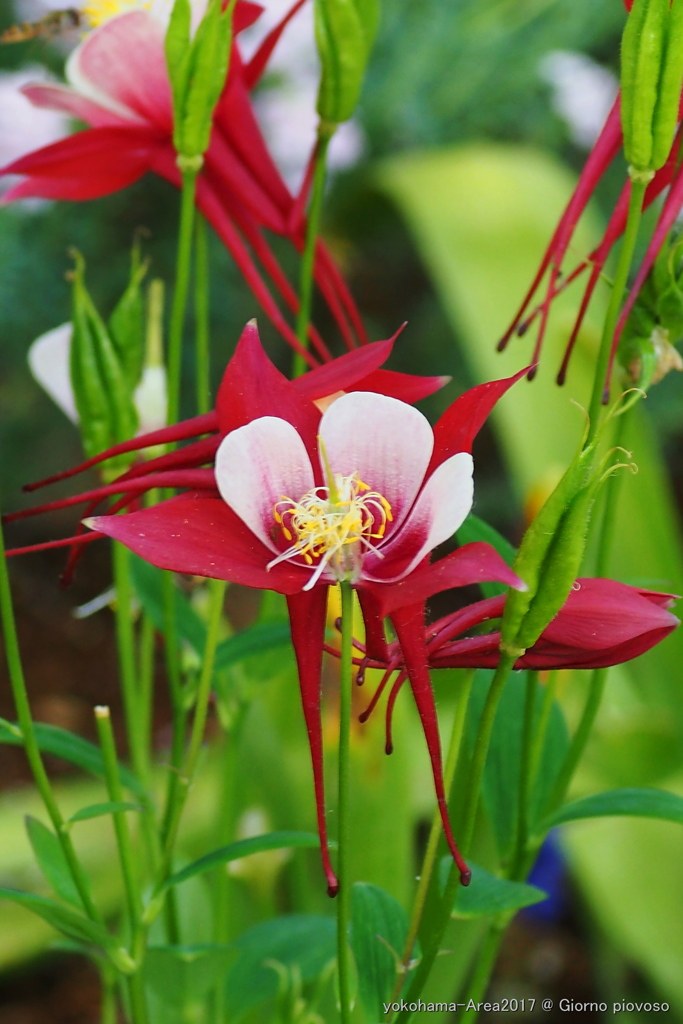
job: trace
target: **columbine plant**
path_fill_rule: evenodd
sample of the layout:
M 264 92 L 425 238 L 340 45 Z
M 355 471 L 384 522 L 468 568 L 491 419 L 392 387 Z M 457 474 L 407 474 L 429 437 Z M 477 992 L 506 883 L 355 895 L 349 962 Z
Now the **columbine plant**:
M 498 401 L 536 362 L 506 379 L 480 384 L 453 401 L 433 426 L 412 404 L 440 389 L 449 378 L 412 376 L 383 368 L 397 337 L 370 344 L 357 307 L 319 234 L 329 138 L 356 110 L 380 15 L 376 2 L 315 0 L 315 33 L 321 66 L 317 136 L 301 192 L 292 196 L 271 158 L 249 98 L 299 1 L 245 62 L 237 36 L 259 18 L 256 4 L 210 1 L 202 11 L 178 0 L 171 8 L 127 9 L 107 19 L 88 9 L 92 28 L 67 62 L 68 85 L 26 87 L 33 104 L 69 112 L 89 127 L 3 168 L 26 177 L 5 198 L 89 199 L 117 191 L 151 170 L 182 189 L 177 265 L 167 348 L 169 395 L 167 422 L 140 434 L 136 404 L 146 344 L 158 364 L 163 350 L 162 285 L 153 281 L 146 315 L 141 284 L 146 268 L 135 255 L 128 289 L 109 317 L 102 317 L 86 289 L 83 257 L 75 257 L 73 321 L 56 339 L 69 358 L 72 408 L 80 422 L 87 461 L 28 487 L 31 491 L 95 468 L 101 480 L 83 491 L 5 516 L 6 523 L 53 510 L 77 507 L 80 520 L 71 536 L 13 549 L 11 555 L 58 546 L 68 549 L 67 582 L 90 542 L 113 538 L 116 630 L 130 768 L 120 760 L 108 706 L 94 709 L 99 745 L 34 724 L 21 664 L 4 556 L 0 573 L 0 603 L 18 723 L 0 723 L 2 741 L 23 744 L 52 828 L 30 819 L 29 838 L 56 899 L 2 888 L 0 896 L 36 912 L 98 961 L 103 984 L 103 1024 L 121 1014 L 131 1024 L 180 1018 L 227 1024 L 259 1005 L 234 996 L 251 970 L 288 1020 L 407 1021 L 424 990 L 454 912 L 479 913 L 488 924 L 463 970 L 466 981 L 454 998 L 476 1003 L 485 992 L 502 936 L 515 910 L 544 896 L 525 883 L 544 837 L 559 822 L 597 813 L 565 799 L 603 697 L 606 669 L 648 651 L 675 629 L 674 595 L 603 578 L 617 505 L 611 477 L 633 463 L 616 440 L 606 454 L 605 437 L 628 416 L 633 394 L 602 415 L 611 362 L 633 300 L 622 305 L 642 211 L 668 184 L 672 187 L 631 294 L 651 275 L 626 333 L 621 359 L 639 386 L 655 380 L 653 330 L 680 330 L 678 246 L 661 250 L 681 191 L 676 123 L 683 76 L 683 1 L 635 0 L 624 35 L 621 103 L 616 103 L 513 327 L 521 328 L 536 287 L 549 271 L 548 290 L 540 308 L 541 337 L 573 230 L 597 182 L 624 143 L 630 180 L 601 245 L 581 266 L 593 269 L 580 317 L 615 239 L 625 233 L 595 370 L 586 437 L 516 549 L 474 515 L 474 440 Z M 409 915 L 384 888 L 356 876 L 354 851 L 387 842 L 385 831 L 408 794 L 397 790 L 374 835 L 354 827 L 354 794 L 365 799 L 379 773 L 361 770 L 367 738 L 354 724 L 354 680 L 375 685 L 359 721 L 366 722 L 388 689 L 385 750 L 394 750 L 396 696 L 409 682 L 426 744 L 437 805 Z M 267 655 L 286 644 L 292 646 L 312 766 L 317 835 L 289 829 L 237 838 L 235 806 L 252 781 L 239 745 L 244 721 L 263 699 L 255 680 L 275 674 Z M 196 207 L 225 243 L 262 311 L 298 354 L 291 380 L 265 355 L 254 320 L 246 326 L 211 402 L 206 241 Z M 260 919 L 289 853 L 318 847 L 337 924 L 332 942 L 329 913 L 278 916 L 239 935 L 244 900 L 236 898 L 224 866 L 256 855 L 268 859 L 252 901 Z M 70 830 L 80 819 L 111 817 L 124 895 L 118 921 L 107 923 Z M 482 797 L 501 699 L 514 709 L 521 763 L 508 787 L 512 809 L 503 828 Z M 102 778 L 107 797 L 64 818 L 42 760 L 45 752 L 68 758 Z M 681 801 L 670 793 L 600 794 L 605 811 L 682 818 Z M 180 416 L 180 374 L 191 278 L 195 287 L 196 416 Z M 559 669 L 591 670 L 586 706 L 570 739 L 557 701 Z M 162 639 L 171 715 L 169 751 L 158 752 L 152 733 L 156 638 Z M 219 776 L 214 848 L 197 856 L 196 793 Z M 243 587 L 266 593 L 259 620 L 232 635 L 224 604 Z M 460 669 L 448 684 L 455 713 L 445 759 L 430 669 Z M 213 882 L 199 937 L 188 923 L 183 885 L 211 870 Z M 338 357 L 310 321 L 317 286 L 349 351 Z M 301 255 L 298 292 L 285 276 L 264 232 L 282 235 Z M 434 620 L 428 604 L 437 595 L 475 584 L 484 590 Z M 328 794 L 324 783 L 335 765 L 338 783 L 332 843 L 328 841 Z M 591 531 L 600 553 L 595 578 L 581 569 Z M 487 873 L 477 862 L 479 830 L 491 826 Z M 259 878 L 255 859 L 239 878 Z M 306 984 L 315 977 L 319 990 L 310 1003 Z M 354 969 L 364 1015 L 354 1005 Z M 450 856 L 438 861 L 443 836 Z M 200 772 L 205 745 L 211 766 Z M 182 844 L 193 838 L 193 861 Z

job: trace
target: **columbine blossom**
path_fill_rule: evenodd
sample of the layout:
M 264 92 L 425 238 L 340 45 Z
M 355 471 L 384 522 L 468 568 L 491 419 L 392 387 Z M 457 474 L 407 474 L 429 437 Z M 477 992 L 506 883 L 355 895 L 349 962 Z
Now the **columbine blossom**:
M 625 230 L 631 187 L 630 179 L 625 183 L 599 245 L 584 259 L 567 271 L 565 263 L 575 230 L 601 180 L 620 153 L 623 143 L 620 102 L 618 95 L 582 171 L 578 182 L 544 254 L 536 274 L 507 331 L 499 343 L 499 350 L 504 349 L 515 333 L 524 335 L 536 319 L 539 323 L 532 361 L 534 369 L 539 357 L 553 298 L 588 270 L 588 278 L 579 309 L 558 374 L 558 383 L 564 383 L 570 358 L 590 302 L 611 251 Z M 612 345 L 612 357 L 605 384 L 609 382 L 612 364 L 623 328 L 657 255 L 683 207 L 683 166 L 680 161 L 681 129 L 679 125 L 666 163 L 656 171 L 645 192 L 644 205 L 645 210 L 668 189 L 657 223 L 617 324 Z M 535 307 L 531 304 L 545 279 L 545 291 L 539 305 Z M 626 0 L 625 6 L 630 10 L 631 4 Z
M 457 399 L 432 429 L 422 415 L 406 403 L 379 390 L 416 390 L 420 381 L 376 370 L 390 351 L 393 339 L 363 348 L 292 382 L 280 374 L 264 355 L 254 325 L 247 326 L 222 382 L 215 413 L 109 450 L 103 457 L 215 428 L 216 434 L 130 471 L 111 484 L 43 508 L 118 497 L 108 514 L 87 520 L 89 528 L 119 540 L 155 566 L 183 573 L 216 578 L 286 594 L 313 765 L 318 819 L 324 865 L 331 894 L 337 886 L 327 850 L 323 787 L 320 682 L 328 585 L 347 579 L 358 591 L 372 651 L 381 655 L 388 650 L 381 621 L 389 614 L 395 628 L 426 737 L 445 833 L 465 881 L 469 877 L 450 830 L 443 783 L 439 739 L 421 624 L 416 630 L 414 610 L 423 615 L 425 601 L 438 590 L 493 579 L 515 586 L 524 586 L 493 549 L 481 543 L 467 545 L 430 566 L 430 551 L 457 531 L 472 502 L 472 442 L 493 405 L 518 377 L 479 386 Z M 130 505 L 139 494 L 157 486 L 184 487 L 188 492 L 149 508 L 120 515 L 109 514 Z M 335 399 L 322 414 L 313 399 L 353 388 L 357 389 Z M 215 469 L 195 468 L 215 459 Z
M 84 200 L 103 196 L 127 187 L 151 170 L 178 186 L 182 183 L 172 142 L 173 124 L 171 93 L 164 50 L 165 20 L 153 8 L 118 14 L 90 32 L 69 58 L 66 70 L 68 85 L 27 85 L 21 90 L 36 107 L 62 111 L 85 122 L 91 127 L 29 154 L 0 169 L 0 174 L 20 174 L 27 178 L 7 191 L 4 202 L 31 196 L 57 199 Z M 247 64 L 242 60 L 237 43 L 233 43 L 228 77 L 215 111 L 212 136 L 197 185 L 197 204 L 230 252 L 266 316 L 293 347 L 301 348 L 295 334 L 276 303 L 272 287 L 291 311 L 298 309 L 298 300 L 266 238 L 265 230 L 289 238 L 298 251 L 304 248 L 307 181 L 299 197 L 292 196 L 269 153 L 254 114 L 249 93 L 257 83 L 282 32 L 304 0 L 297 0 L 283 20 L 268 34 Z M 325 246 L 318 244 L 314 277 L 349 348 L 367 340 L 357 309 Z M 234 11 L 235 36 L 259 17 L 260 6 L 241 0 Z M 320 359 L 331 358 L 314 327 L 310 333 L 312 345 Z M 316 361 L 307 352 L 310 365 Z
M 578 578 L 559 613 L 546 628 L 534 645 L 513 666 L 518 670 L 585 669 L 605 668 L 628 661 L 648 651 L 672 632 L 679 624 L 679 619 L 668 610 L 678 598 L 674 595 L 633 587 L 607 578 Z M 433 668 L 496 668 L 500 655 L 500 631 L 495 628 L 485 633 L 480 632 L 486 624 L 496 624 L 503 612 L 506 597 L 502 595 L 474 603 L 424 627 L 424 643 L 429 665 Z M 363 670 L 369 668 L 384 669 L 384 676 L 361 718 L 365 721 L 375 708 L 393 673 L 398 672 L 387 705 L 387 747 L 391 748 L 391 719 L 395 699 L 408 674 L 399 644 L 392 644 L 385 658 L 369 657 L 362 644 L 355 645 L 363 652 L 356 660 Z

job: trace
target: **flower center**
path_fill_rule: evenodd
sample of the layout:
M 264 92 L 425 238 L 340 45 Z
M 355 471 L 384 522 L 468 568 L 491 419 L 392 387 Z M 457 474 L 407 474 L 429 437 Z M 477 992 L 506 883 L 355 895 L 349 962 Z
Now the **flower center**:
M 325 568 L 329 567 L 338 579 L 356 579 L 360 572 L 362 553 L 376 549 L 374 542 L 384 538 L 387 524 L 393 519 L 390 503 L 379 492 L 373 491 L 355 472 L 349 476 L 333 475 L 333 487 L 322 486 L 312 489 L 297 501 L 283 495 L 273 508 L 274 519 L 286 541 L 291 542 L 290 546 L 269 564 L 268 568 L 293 557 L 302 557 L 308 566 L 318 563 L 314 574 L 305 589 L 310 589 L 317 581 Z
M 151 3 L 143 0 L 110 0 L 91 0 L 81 9 L 90 26 L 95 28 L 114 17 L 132 10 L 145 10 L 151 8 Z

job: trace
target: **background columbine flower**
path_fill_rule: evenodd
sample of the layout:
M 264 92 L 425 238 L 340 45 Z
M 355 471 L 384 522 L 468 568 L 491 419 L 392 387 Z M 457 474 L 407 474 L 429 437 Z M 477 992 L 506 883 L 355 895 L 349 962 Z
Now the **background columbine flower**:
M 172 102 L 164 49 L 165 23 L 151 11 L 134 10 L 111 19 L 90 33 L 70 56 L 66 71 L 68 85 L 27 85 L 22 91 L 36 107 L 65 112 L 91 127 L 6 165 L 1 173 L 26 175 L 26 179 L 6 192 L 5 202 L 31 196 L 77 200 L 97 198 L 128 186 L 150 170 L 179 186 L 181 179 L 173 146 Z M 233 43 L 228 78 L 214 113 L 213 132 L 197 187 L 197 203 L 230 252 L 263 311 L 290 345 L 299 348 L 295 333 L 282 314 L 273 293 L 277 294 L 291 311 L 298 309 L 298 299 L 267 240 L 265 230 L 288 238 L 299 251 L 305 246 L 305 221 L 301 205 L 289 191 L 264 142 L 250 101 L 250 91 L 256 85 L 286 24 L 302 4 L 300 0 L 271 31 L 248 63 L 242 61 L 237 45 Z M 348 347 L 367 339 L 358 311 L 323 243 L 318 244 L 315 278 Z M 241 0 L 234 12 L 234 35 L 253 23 L 261 11 L 257 5 Z M 331 358 L 318 333 L 311 327 L 310 338 L 319 358 Z

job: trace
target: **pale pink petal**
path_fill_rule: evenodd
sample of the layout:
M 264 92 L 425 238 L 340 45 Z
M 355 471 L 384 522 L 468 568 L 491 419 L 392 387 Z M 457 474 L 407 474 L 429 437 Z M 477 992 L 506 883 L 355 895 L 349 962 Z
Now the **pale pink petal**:
M 172 130 L 172 104 L 164 51 L 164 26 L 146 11 L 132 11 L 111 19 L 93 31 L 71 56 L 67 65 L 67 78 L 80 93 L 123 117 L 148 123 L 165 130 Z
M 422 484 L 433 448 L 433 432 L 426 418 L 414 408 L 393 398 L 368 392 L 354 392 L 338 398 L 325 412 L 320 423 L 320 433 L 332 472 L 346 476 L 357 472 L 361 480 L 373 491 L 379 492 L 390 504 L 393 518 L 387 529 L 387 537 L 395 533 L 409 511 Z
M 36 108 L 61 111 L 85 122 L 92 127 L 124 126 L 131 123 L 131 113 L 124 117 L 80 94 L 68 86 L 55 85 L 28 84 L 20 90 Z M 136 118 L 136 123 L 142 120 Z
M 435 470 L 426 483 L 401 530 L 378 547 L 377 551 L 368 553 L 363 561 L 362 577 L 379 582 L 391 582 L 404 577 L 416 567 L 429 552 L 456 532 L 471 509 L 473 496 L 473 461 L 469 453 L 458 453 L 445 461 Z
M 275 417 L 261 417 L 229 433 L 222 442 L 217 453 L 215 471 L 218 490 L 224 500 L 261 541 L 274 551 L 279 550 L 272 539 L 277 526 L 274 517 L 274 509 L 277 502 L 285 496 L 297 501 L 315 486 L 312 467 L 303 442 L 294 427 L 286 421 Z

